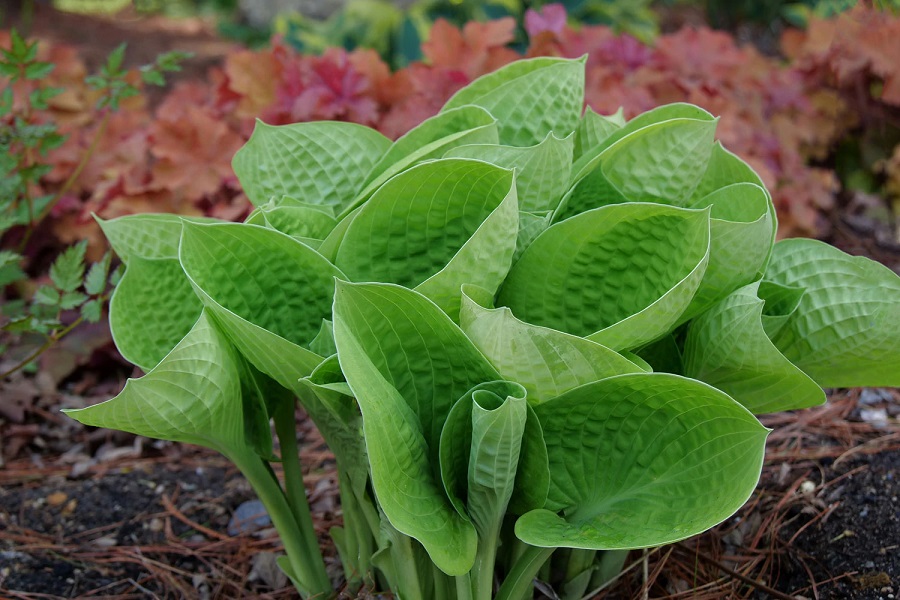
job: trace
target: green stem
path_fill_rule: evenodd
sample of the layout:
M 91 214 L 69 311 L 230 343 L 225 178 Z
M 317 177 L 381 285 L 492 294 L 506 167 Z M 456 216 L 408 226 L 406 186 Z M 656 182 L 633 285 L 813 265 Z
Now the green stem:
M 621 573 L 630 550 L 608 550 L 601 552 L 598 563 L 598 567 L 591 578 L 590 585 L 590 589 L 592 589 L 603 586 L 617 577 Z
M 307 543 L 308 533 L 313 531 L 311 518 L 307 523 L 298 522 L 274 474 L 265 462 L 255 454 L 242 454 L 229 457 L 245 476 L 266 508 L 280 536 L 292 570 L 292 578 L 298 582 L 303 589 L 298 590 L 304 598 L 329 598 L 334 596 L 330 580 L 325 570 L 321 552 L 317 549 L 311 556 Z
M 96 151 L 108 125 L 111 113 L 107 111 L 102 118 L 96 130 L 93 135 L 93 138 L 89 146 L 82 155 L 80 162 L 75 169 L 32 223 L 32 228 L 45 219 L 53 208 L 69 190 L 74 184 L 89 161 Z
M 458 576 L 455 577 L 456 589 L 457 593 L 456 596 L 457 600 L 473 600 L 473 582 L 471 578 L 471 572 L 464 575 Z
M 79 317 L 72 323 L 60 331 L 56 332 L 49 336 L 43 344 L 21 361 L 0 375 L 0 381 L 20 370 L 36 359 L 53 345 L 59 341 L 69 333 L 83 321 L 84 317 Z
M 563 600 L 579 600 L 583 597 L 589 586 L 592 574 L 590 572 L 597 554 L 597 550 L 571 549 L 566 566 L 566 570 L 562 596 Z
M 412 547 L 412 538 L 398 533 L 391 546 L 391 557 L 397 581 L 395 583 L 398 589 L 394 590 L 402 600 L 425 600 L 423 594 L 415 556 Z
M 325 569 L 304 485 L 296 435 L 295 405 L 292 399 L 279 402 L 274 412 L 275 431 L 279 441 L 285 481 L 285 488 L 289 505 L 300 530 L 308 556 L 317 558 L 323 573 Z
M 491 600 L 493 593 L 494 574 L 498 542 L 500 533 L 499 522 L 488 535 L 480 536 L 476 554 L 475 562 L 471 571 L 471 588 L 474 600 Z
M 529 590 L 536 575 L 552 554 L 556 548 L 543 548 L 530 545 L 523 554 L 517 560 L 501 586 L 495 600 L 518 600 L 524 597 Z

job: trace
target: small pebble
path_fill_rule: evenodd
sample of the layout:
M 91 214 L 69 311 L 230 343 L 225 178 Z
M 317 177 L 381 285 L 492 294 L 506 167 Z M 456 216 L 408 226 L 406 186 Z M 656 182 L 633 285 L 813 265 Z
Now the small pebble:
M 876 564 L 872 561 L 866 561 L 864 564 L 864 568 L 869 569 L 874 569 L 875 565 Z

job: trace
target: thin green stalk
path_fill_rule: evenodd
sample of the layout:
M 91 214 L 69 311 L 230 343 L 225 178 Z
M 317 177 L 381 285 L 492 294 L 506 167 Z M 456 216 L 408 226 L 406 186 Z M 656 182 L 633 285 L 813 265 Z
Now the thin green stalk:
M 597 550 L 572 549 L 568 557 L 562 595 L 563 600 L 579 600 L 583 597 L 589 586 L 592 576 L 591 569 L 597 555 Z
M 590 582 L 590 589 L 597 588 L 618 577 L 622 570 L 630 550 L 607 550 L 600 553 L 597 570 L 594 573 Z
M 480 535 L 475 561 L 471 573 L 471 588 L 473 593 L 472 597 L 476 600 L 491 600 L 493 593 L 494 574 L 498 542 L 500 533 L 500 523 L 485 535 Z
M 285 488 L 289 505 L 300 530 L 309 560 L 316 560 L 324 573 L 325 569 L 310 510 L 302 475 L 302 468 L 299 458 L 299 451 L 296 434 L 295 405 L 292 399 L 280 402 L 274 412 L 275 431 L 279 441 L 285 480 Z
M 473 583 L 470 572 L 464 575 L 458 576 L 455 577 L 456 589 L 457 594 L 456 595 L 457 600 L 473 600 Z
M 57 342 L 59 341 L 69 333 L 83 321 L 84 317 L 78 317 L 75 321 L 60 331 L 48 336 L 44 343 L 25 358 L 15 365 L 6 371 L 0 374 L 0 381 L 22 369 L 37 358 Z
M 32 228 L 45 219 L 53 208 L 69 190 L 75 182 L 89 161 L 96 151 L 108 125 L 112 113 L 107 111 L 102 118 L 93 136 L 91 143 L 82 155 L 81 159 L 74 170 L 48 203 L 42 210 L 32 224 Z
M 390 552 L 397 580 L 395 584 L 398 589 L 394 590 L 401 600 L 425 600 L 422 591 L 422 587 L 415 557 L 412 546 L 412 538 L 398 533 L 392 544 Z
M 501 586 L 495 600 L 521 600 L 530 589 L 533 581 L 538 572 L 554 552 L 555 548 L 545 548 L 533 546 L 529 546 L 514 564 L 512 569 Z
M 298 590 L 304 598 L 332 598 L 334 594 L 329 577 L 326 573 L 320 550 L 310 556 L 303 529 L 312 530 L 312 522 L 299 524 L 274 474 L 265 462 L 255 454 L 228 456 L 245 476 L 266 508 L 278 532 L 285 549 L 292 571 L 292 579 L 296 580 L 303 589 Z

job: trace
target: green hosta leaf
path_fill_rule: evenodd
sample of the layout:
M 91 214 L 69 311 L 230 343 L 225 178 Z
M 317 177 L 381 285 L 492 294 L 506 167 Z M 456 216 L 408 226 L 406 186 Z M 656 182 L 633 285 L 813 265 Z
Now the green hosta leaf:
M 575 183 L 565 197 L 553 219 L 558 221 L 595 207 L 631 201 L 654 202 L 677 206 L 685 206 L 705 171 L 712 151 L 717 120 L 677 118 L 646 126 L 620 139 L 590 161 L 576 175 Z
M 504 168 L 516 170 L 516 186 L 520 210 L 532 212 L 549 211 L 554 209 L 568 186 L 572 159 L 573 135 L 560 139 L 551 133 L 539 144 L 528 147 L 521 147 L 483 144 L 462 146 L 449 151 L 444 157 L 468 158 L 486 161 Z
M 181 217 L 176 214 L 149 214 L 129 215 L 110 220 L 96 219 L 116 254 L 127 264 L 135 256 L 146 259 L 178 259 L 178 248 L 183 222 L 206 223 L 222 222 L 218 220 L 198 217 Z
M 50 268 L 50 277 L 54 284 L 63 292 L 68 292 L 73 291 L 81 287 L 85 269 L 84 258 L 87 245 L 85 240 L 67 248 L 55 261 Z
M 482 537 L 486 532 L 482 527 L 486 520 L 494 522 L 495 518 L 485 519 L 485 514 L 475 515 L 494 503 L 482 496 L 486 489 L 492 489 L 502 503 L 501 516 L 512 494 L 527 415 L 526 390 L 521 386 L 507 380 L 478 384 L 455 403 L 446 420 L 440 438 L 440 464 L 442 480 L 448 496 L 461 516 L 472 519 Z M 490 431 L 494 426 L 489 422 L 496 419 L 506 422 L 498 430 Z M 497 445 L 501 437 L 505 437 L 502 449 Z M 490 435 L 495 439 L 485 440 Z
M 512 269 L 499 295 L 498 304 L 508 306 L 517 317 L 527 322 L 589 338 L 614 350 L 635 348 L 662 336 L 673 328 L 689 304 L 703 277 L 709 254 L 709 213 L 654 204 L 628 203 L 595 209 L 551 226 L 532 243 Z
M 505 379 L 520 383 L 527 390 L 529 401 L 533 404 L 540 403 L 581 385 L 608 377 L 626 373 L 640 373 L 642 369 L 621 355 L 599 344 L 583 338 L 523 322 L 515 318 L 508 308 L 490 308 L 490 297 L 484 290 L 464 285 L 463 303 L 460 313 L 461 328 Z
M 888 268 L 867 258 L 851 256 L 822 242 L 804 239 L 788 239 L 777 243 L 765 277 L 768 282 L 806 290 L 797 307 L 771 341 L 792 362 L 823 387 L 880 386 L 900 386 L 900 278 Z
M 768 262 L 777 229 L 777 216 L 770 196 L 758 174 L 745 162 L 723 147 L 720 142 L 716 141 L 713 146 L 706 172 L 698 184 L 688 205 L 692 207 L 700 206 L 703 199 L 724 188 L 739 183 L 753 184 L 765 190 L 769 201 L 767 206 L 768 220 L 772 228 L 768 245 L 769 250 L 764 266 Z
M 440 443 L 440 461 L 442 478 L 446 492 L 461 516 L 471 517 L 481 537 L 499 535 L 493 530 L 506 510 L 518 514 L 542 507 L 546 500 L 550 477 L 546 450 L 539 421 L 525 399 L 525 390 L 517 383 L 497 381 L 477 385 L 453 406 L 442 431 Z
M 586 57 L 578 59 L 565 59 L 541 57 L 512 63 L 477 79 L 451 97 L 441 111 L 446 111 L 466 105 L 475 105 L 483 107 L 496 117 L 499 123 L 500 144 L 516 146 L 528 146 L 541 142 L 551 131 L 563 137 L 574 131 L 579 122 L 584 94 L 584 65 Z
M 516 244 L 516 250 L 513 259 L 513 265 L 517 262 L 521 255 L 541 233 L 550 226 L 552 214 L 550 212 L 540 213 L 531 213 L 519 211 L 519 229 Z
M 499 140 L 496 120 L 490 113 L 476 106 L 465 106 L 454 110 L 444 112 L 426 120 L 397 140 L 371 170 L 365 180 L 365 187 L 351 206 L 343 211 L 341 218 L 367 199 L 390 178 L 423 161 L 440 158 L 454 147 L 471 144 L 497 144 Z
M 342 473 L 347 473 L 356 490 L 361 493 L 366 484 L 368 473 L 365 444 L 362 434 L 362 421 L 358 406 L 341 372 L 337 357 L 333 355 L 326 359 L 307 377 L 299 381 L 304 388 L 299 394 L 304 406 L 311 416 L 322 434 L 329 448 L 335 455 Z
M 337 220 L 331 215 L 315 206 L 290 203 L 272 207 L 263 207 L 260 212 L 266 226 L 286 234 L 309 245 L 309 240 L 324 240 L 337 224 Z
M 311 205 L 333 206 L 341 211 L 351 203 L 362 186 L 365 176 L 390 146 L 390 140 L 374 130 L 357 124 L 338 122 L 314 122 L 275 126 L 268 125 L 258 120 L 250 139 L 235 155 L 232 166 L 247 196 L 254 205 L 260 206 L 271 198 L 286 195 Z
M 299 378 L 310 374 L 323 358 L 306 348 L 330 313 L 335 277 L 343 277 L 342 273 L 315 251 L 282 233 L 258 226 L 238 224 L 204 225 L 185 223 L 180 249 L 181 264 L 202 301 L 220 323 L 244 356 L 258 369 L 289 389 L 297 389 Z
M 126 360 L 148 371 L 159 363 L 184 337 L 192 328 L 202 312 L 202 306 L 185 274 L 177 260 L 148 260 L 134 254 L 130 260 L 124 276 L 112 295 L 110 302 L 110 329 L 118 350 Z
M 418 417 L 426 440 L 436 459 L 441 428 L 451 406 L 476 384 L 500 379 L 499 375 L 461 330 L 433 303 L 420 293 L 395 285 L 379 283 L 350 284 L 339 283 L 335 297 L 334 334 L 339 356 L 344 367 L 338 325 L 339 316 L 344 328 L 350 330 L 376 367 L 399 392 Z M 344 368 L 347 380 L 354 389 L 362 383 L 353 379 Z
M 758 296 L 765 301 L 762 317 L 762 324 L 769 338 L 773 340 L 783 326 L 789 321 L 792 314 L 796 311 L 805 292 L 804 288 L 785 286 L 764 280 L 759 283 Z
M 592 165 L 599 155 L 615 143 L 627 136 L 645 127 L 673 119 L 686 119 L 706 121 L 713 121 L 714 117 L 702 108 L 686 103 L 672 103 L 655 108 L 638 115 L 619 128 L 613 131 L 597 145 L 592 147 L 583 147 L 583 155 L 578 158 L 573 166 L 573 184 L 593 169 Z
M 606 116 L 597 114 L 589 105 L 585 110 L 575 134 L 573 158 L 576 160 L 593 148 L 598 147 L 614 133 L 626 125 L 622 107 L 616 113 Z
M 441 310 L 422 295 L 402 287 L 388 284 L 351 284 L 339 282 L 336 289 L 334 307 L 334 332 L 341 367 L 362 411 L 364 431 L 374 489 L 386 516 L 397 530 L 420 541 L 438 567 L 448 574 L 459 575 L 467 572 L 473 565 L 477 540 L 474 527 L 456 512 L 442 489 L 437 458 L 441 429 L 453 402 L 464 395 L 476 383 L 499 379 L 496 373 L 463 334 Z
M 677 541 L 706 530 L 732 515 L 747 499 L 757 483 L 762 465 L 767 430 L 745 409 L 723 393 L 702 383 L 669 374 L 635 374 L 614 377 L 583 386 L 534 408 L 542 424 L 550 461 L 551 485 L 546 509 L 524 514 L 516 524 L 516 535 L 528 544 L 545 547 L 559 546 L 592 549 L 623 549 L 655 546 Z
M 764 301 L 756 295 L 761 283 L 757 282 L 738 290 L 695 319 L 690 325 L 685 343 L 684 358 L 684 374 L 710 384 L 727 393 L 755 414 L 803 408 L 820 404 L 825 401 L 825 395 L 818 385 L 783 356 L 767 337 L 762 322 Z
M 702 208 L 711 207 L 710 234 L 710 259 L 704 278 L 691 305 L 683 319 L 699 314 L 704 310 L 736 289 L 760 278 L 771 251 L 771 240 L 774 233 L 775 225 L 770 212 L 771 201 L 765 189 L 751 183 L 736 183 L 716 190 L 694 204 L 691 208 Z
M 239 358 L 225 337 L 216 327 L 208 315 L 203 314 L 185 337 L 162 362 L 141 379 L 130 379 L 121 393 L 113 399 L 84 409 L 63 410 L 70 416 L 87 425 L 117 429 L 155 438 L 201 445 L 215 449 L 229 456 L 246 452 L 244 412 L 242 405 Z
M 323 318 L 320 329 L 313 340 L 310 342 L 309 347 L 312 351 L 321 356 L 330 356 L 336 353 L 336 348 L 334 344 L 333 329 L 332 322 Z
M 455 319 L 458 312 L 460 286 L 464 283 L 474 283 L 495 291 L 508 271 L 515 248 L 518 217 L 513 173 L 485 162 L 465 159 L 441 159 L 414 167 L 397 176 L 381 187 L 353 218 L 345 232 L 334 263 L 352 280 L 389 282 L 416 288 L 430 298 Z

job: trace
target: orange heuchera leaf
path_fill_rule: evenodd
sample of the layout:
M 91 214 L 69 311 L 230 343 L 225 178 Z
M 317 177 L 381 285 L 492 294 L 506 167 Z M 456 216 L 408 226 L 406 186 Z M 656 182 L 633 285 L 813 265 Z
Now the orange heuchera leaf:
M 158 160 L 153 167 L 153 183 L 156 188 L 169 190 L 190 200 L 197 200 L 218 190 L 224 181 L 235 178 L 230 164 L 233 156 L 244 140 L 222 121 L 209 114 L 208 110 L 195 105 L 185 105 L 180 114 L 156 120 L 150 130 L 152 144 L 151 153 Z
M 272 51 L 257 51 L 243 50 L 229 55 L 225 60 L 224 71 L 227 78 L 227 88 L 240 98 L 234 111 L 237 117 L 253 119 L 272 106 L 276 99 L 277 86 L 282 74 L 282 64 L 277 60 Z
M 494 21 L 467 23 L 461 31 L 443 19 L 437 19 L 430 32 L 429 38 L 422 46 L 423 54 L 431 66 L 460 70 L 472 79 L 494 70 L 519 58 L 518 54 L 505 46 L 514 39 L 515 21 L 512 17 L 505 17 Z

